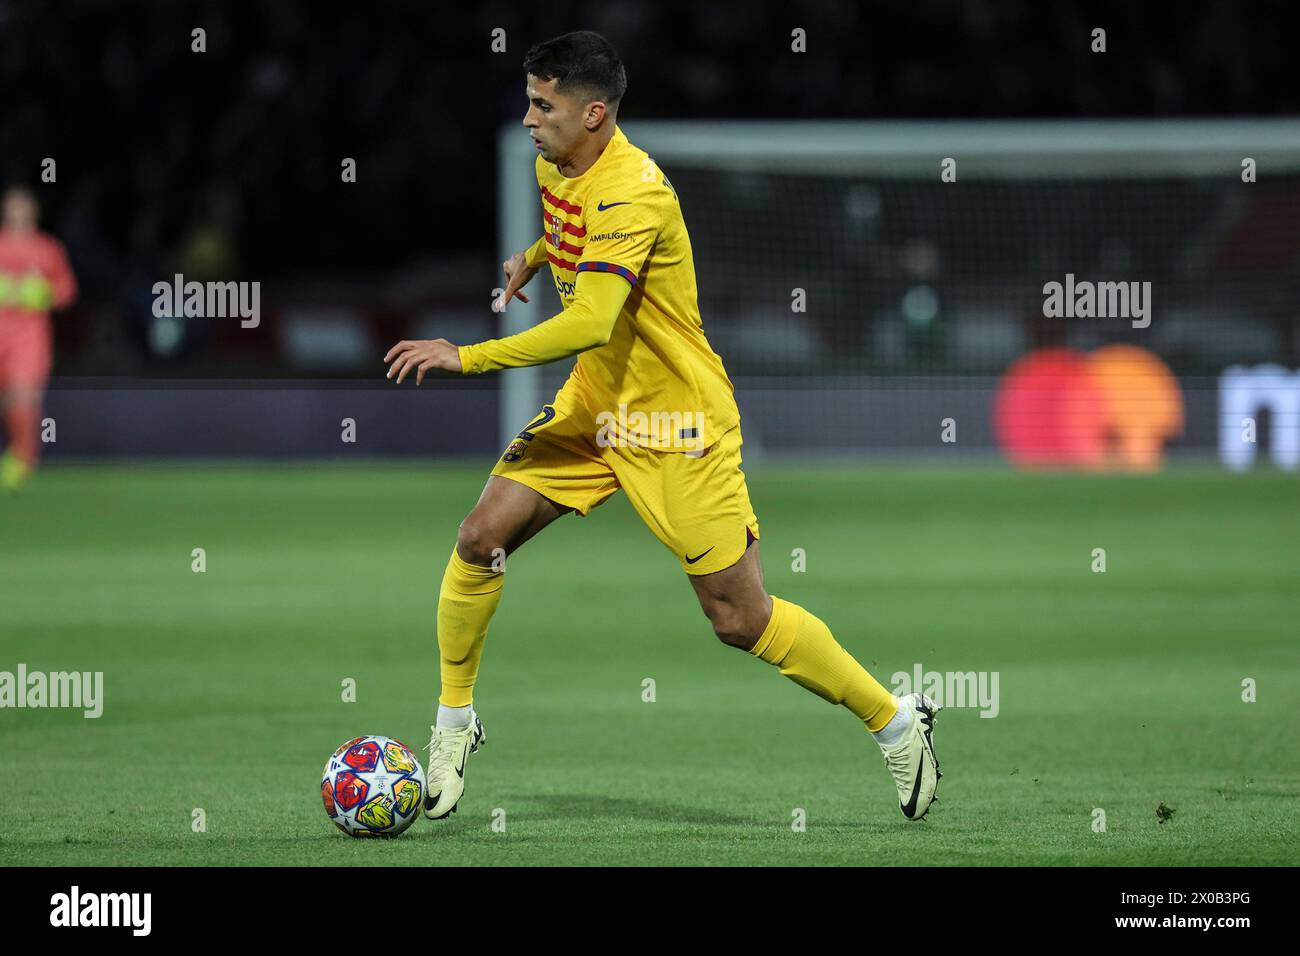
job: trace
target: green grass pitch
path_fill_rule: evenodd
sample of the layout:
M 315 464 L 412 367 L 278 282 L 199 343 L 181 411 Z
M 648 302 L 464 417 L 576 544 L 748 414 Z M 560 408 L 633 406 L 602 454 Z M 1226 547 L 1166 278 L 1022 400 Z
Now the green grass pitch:
M 182 465 L 48 466 L 24 495 L 0 499 L 0 669 L 104 671 L 105 712 L 97 721 L 68 710 L 0 710 L 0 753 L 9 772 L 0 854 L 2 865 L 985 864 L 1298 864 L 1294 805 L 1300 786 L 1300 481 L 1293 475 L 1178 468 L 1159 477 L 1021 476 L 991 465 L 949 469 L 769 463 L 749 467 L 769 591 L 812 609 L 878 678 L 913 669 L 999 672 L 999 716 L 949 708 L 939 717 L 935 741 L 945 775 L 929 820 L 903 821 L 877 747 L 855 720 L 714 638 L 677 563 L 640 523 L 622 495 L 584 519 L 566 516 L 510 559 L 505 596 L 489 637 L 475 701 L 490 739 L 469 765 L 467 792 L 456 815 L 437 825 L 421 819 L 398 841 L 349 840 L 327 821 L 318 796 L 320 768 L 337 744 L 361 732 L 398 736 L 423 756 L 436 690 L 435 596 L 458 521 L 475 502 L 489 466 L 415 462 L 396 465 Z M 192 549 L 206 549 L 207 573 L 191 572 Z M 1242 702 L 1242 679 L 1258 681 L 1258 701 Z M 1107 572 L 1092 573 L 1093 548 L 1106 549 Z M 356 680 L 357 702 L 342 701 L 343 679 Z M 792 571 L 793 549 L 806 550 L 806 572 Z M 192 832 L 193 809 L 205 811 L 207 832 Z M 642 701 L 643 679 L 654 678 L 656 701 Z M 1093 832 L 1094 808 L 1105 810 L 1106 832 Z M 791 829 L 796 807 L 806 812 L 806 832 Z M 489 827 L 499 808 L 506 831 Z

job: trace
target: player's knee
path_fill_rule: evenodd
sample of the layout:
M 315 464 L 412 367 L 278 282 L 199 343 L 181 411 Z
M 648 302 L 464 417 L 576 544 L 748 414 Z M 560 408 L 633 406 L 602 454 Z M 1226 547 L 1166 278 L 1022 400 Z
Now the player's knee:
M 716 635 L 721 642 L 729 646 L 744 650 L 748 650 L 754 646 L 758 636 L 749 615 L 735 605 L 716 603 L 705 609 Z
M 471 564 L 484 567 L 491 566 L 495 557 L 503 552 L 504 542 L 487 523 L 471 514 L 459 525 L 456 548 L 461 559 Z

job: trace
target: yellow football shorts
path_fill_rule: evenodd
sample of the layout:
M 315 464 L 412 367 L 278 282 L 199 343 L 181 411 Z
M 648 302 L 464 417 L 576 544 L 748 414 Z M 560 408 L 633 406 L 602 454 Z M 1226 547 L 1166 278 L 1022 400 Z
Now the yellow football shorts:
M 726 569 L 737 562 L 760 533 L 741 467 L 742 432 L 737 424 L 701 453 L 668 452 L 642 447 L 597 444 L 597 420 L 580 397 L 563 387 L 552 402 L 512 442 L 491 472 L 529 486 L 542 495 L 585 516 L 622 487 L 645 524 L 677 558 L 688 575 L 703 575 Z

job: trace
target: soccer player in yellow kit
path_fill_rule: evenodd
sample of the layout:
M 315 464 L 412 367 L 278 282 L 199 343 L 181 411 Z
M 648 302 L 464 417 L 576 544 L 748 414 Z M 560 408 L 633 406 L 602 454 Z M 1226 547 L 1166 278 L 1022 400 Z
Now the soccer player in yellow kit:
M 546 263 L 565 307 L 561 313 L 521 333 L 461 347 L 444 339 L 400 342 L 385 356 L 390 380 L 414 373 L 419 383 L 430 368 L 472 374 L 578 357 L 568 381 L 506 448 L 474 509 L 463 521 L 441 585 L 437 621 L 442 686 L 429 751 L 425 815 L 436 820 L 451 815 L 463 794 L 466 760 L 486 739 L 471 699 L 489 623 L 501 597 L 505 575 L 499 560 L 569 511 L 584 515 L 622 488 L 651 531 L 678 559 L 719 639 L 778 668 L 780 673 L 833 704 L 845 706 L 877 738 L 907 819 L 921 819 L 929 809 L 940 776 L 931 738 L 937 705 L 919 692 L 896 699 L 845 650 L 822 621 L 799 605 L 766 594 L 759 555 L 759 529 L 741 468 L 741 429 L 731 381 L 703 333 L 690 243 L 677 197 L 666 175 L 616 127 L 617 109 L 626 88 L 625 72 L 613 45 L 597 34 L 580 30 L 535 46 L 524 60 L 529 108 L 523 121 L 540 153 L 536 163 L 543 218 L 543 238 L 503 264 L 508 283 L 497 304 L 504 307 Z

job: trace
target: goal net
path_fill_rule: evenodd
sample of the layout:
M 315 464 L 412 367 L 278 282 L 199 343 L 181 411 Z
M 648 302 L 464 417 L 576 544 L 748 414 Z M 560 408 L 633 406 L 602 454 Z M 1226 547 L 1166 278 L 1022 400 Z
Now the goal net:
M 1300 124 L 1291 119 L 1242 121 L 876 122 L 626 122 L 623 129 L 669 176 L 680 199 L 693 246 L 704 329 L 737 387 L 748 449 L 797 453 L 992 453 L 998 388 L 1018 361 L 1054 348 L 1086 355 L 1108 345 L 1134 345 L 1162 362 L 1177 380 L 1186 412 L 1175 446 L 1206 451 L 1218 442 L 1216 387 L 1226 369 L 1271 363 L 1295 369 L 1300 348 Z M 541 229 L 531 143 L 514 128 L 502 131 L 500 157 L 502 254 L 528 247 Z M 503 436 L 517 432 L 562 382 L 572 362 L 501 376 Z M 532 307 L 513 303 L 500 335 L 539 322 L 561 308 L 549 281 L 541 281 Z M 957 440 L 943 445 L 941 422 L 954 421 Z

